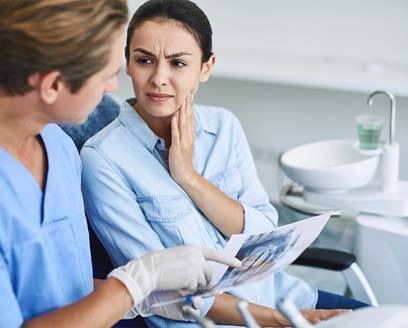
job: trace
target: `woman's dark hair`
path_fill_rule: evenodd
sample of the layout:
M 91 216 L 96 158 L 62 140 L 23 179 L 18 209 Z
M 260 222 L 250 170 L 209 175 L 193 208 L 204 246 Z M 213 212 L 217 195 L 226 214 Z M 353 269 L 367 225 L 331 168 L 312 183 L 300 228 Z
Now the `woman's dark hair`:
M 130 51 L 129 47 L 134 31 L 146 21 L 158 19 L 159 20 L 165 20 L 174 21 L 181 24 L 186 29 L 194 36 L 202 51 L 202 62 L 207 62 L 213 53 L 212 52 L 212 29 L 209 20 L 205 14 L 194 2 L 187 0 L 149 0 L 139 7 L 132 17 L 127 30 L 127 36 L 125 52 L 126 59 L 128 62 L 130 55 Z

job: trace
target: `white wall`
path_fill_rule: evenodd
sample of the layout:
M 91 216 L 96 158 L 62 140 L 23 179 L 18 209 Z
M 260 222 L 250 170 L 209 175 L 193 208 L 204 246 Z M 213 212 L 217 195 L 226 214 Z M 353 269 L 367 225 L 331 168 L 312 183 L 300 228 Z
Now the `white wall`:
M 390 62 L 408 64 L 408 23 L 407 19 L 408 5 L 407 0 L 344 0 L 340 1 L 328 0 L 260 0 L 248 1 L 226 0 L 197 0 L 196 2 L 204 11 L 210 20 L 214 33 L 214 44 L 216 52 L 229 52 L 242 51 L 250 53 L 262 52 L 264 53 L 311 57 L 339 57 L 358 60 L 386 60 Z M 128 0 L 131 15 L 144 0 Z
M 406 14 L 408 10 L 408 0 L 344 0 L 340 1 L 316 0 L 264 0 L 248 1 L 226 0 L 197 0 L 197 4 L 205 11 L 212 25 L 214 34 L 214 48 L 218 58 L 214 72 L 215 76 L 300 85 L 346 90 L 352 90 L 369 92 L 373 89 L 385 88 L 397 94 L 408 96 L 408 22 Z M 130 0 L 130 11 L 134 12 L 143 1 Z

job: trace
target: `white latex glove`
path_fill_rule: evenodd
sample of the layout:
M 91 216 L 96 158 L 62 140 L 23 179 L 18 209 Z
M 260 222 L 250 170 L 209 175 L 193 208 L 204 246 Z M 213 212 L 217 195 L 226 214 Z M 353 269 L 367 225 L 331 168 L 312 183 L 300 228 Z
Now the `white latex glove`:
M 138 315 L 145 317 L 153 315 L 158 315 L 167 318 L 175 320 L 184 321 L 195 321 L 195 319 L 185 312 L 186 305 L 181 301 L 177 303 L 168 304 L 158 307 L 152 307 L 152 305 L 161 302 L 168 300 L 179 298 L 182 296 L 181 293 L 174 291 L 163 291 L 159 292 L 154 292 L 149 295 L 144 301 L 134 306 L 131 311 L 126 316 L 132 318 Z M 200 316 L 200 308 L 204 302 L 200 296 L 196 296 L 191 300 L 193 301 L 189 310 L 195 312 L 195 316 Z
M 134 306 L 133 310 L 137 309 L 137 305 L 143 302 L 146 297 L 150 295 L 153 291 L 182 290 L 194 291 L 198 288 L 205 288 L 211 280 L 212 276 L 212 270 L 206 260 L 214 261 L 225 264 L 229 266 L 237 267 L 241 265 L 240 261 L 235 258 L 226 255 L 219 251 L 195 246 L 178 246 L 147 254 L 136 260 L 132 260 L 125 265 L 114 270 L 107 277 L 114 277 L 122 282 L 127 288 L 133 300 Z

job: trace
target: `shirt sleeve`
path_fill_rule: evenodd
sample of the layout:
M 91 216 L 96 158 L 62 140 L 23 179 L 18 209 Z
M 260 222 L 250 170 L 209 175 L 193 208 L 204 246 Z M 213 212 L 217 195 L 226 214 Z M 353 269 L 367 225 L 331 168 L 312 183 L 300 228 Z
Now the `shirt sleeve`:
M 95 232 L 116 266 L 124 265 L 130 260 L 138 258 L 146 253 L 165 248 L 155 231 L 151 228 L 139 206 L 135 194 L 122 176 L 103 154 L 94 148 L 86 146 L 80 151 L 83 164 L 82 175 L 82 188 L 87 216 Z M 214 298 L 207 298 L 201 308 L 201 315 L 205 316 L 213 304 Z
M 275 208 L 270 204 L 268 196 L 264 188 L 259 180 L 253 158 L 244 132 L 237 118 L 234 116 L 234 120 L 235 148 L 237 159 L 237 168 L 240 174 L 242 182 L 242 186 L 237 197 L 242 206 L 244 211 L 244 226 L 243 233 L 248 234 L 256 234 L 271 230 L 277 227 L 278 218 L 278 214 Z
M 13 289 L 4 256 L 0 248 L 0 328 L 20 327 L 23 322 L 23 317 L 15 294 Z

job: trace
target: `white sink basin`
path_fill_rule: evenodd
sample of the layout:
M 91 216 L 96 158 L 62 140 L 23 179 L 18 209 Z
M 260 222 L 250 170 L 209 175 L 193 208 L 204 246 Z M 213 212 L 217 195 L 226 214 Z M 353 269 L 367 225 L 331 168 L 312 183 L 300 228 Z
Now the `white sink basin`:
M 285 173 L 289 178 L 298 183 L 311 190 L 333 190 L 358 188 L 366 184 L 372 180 L 376 173 L 379 161 L 379 155 L 373 156 L 364 155 L 357 149 L 353 145 L 354 141 L 350 140 L 328 140 L 326 141 L 314 142 L 296 147 L 285 152 L 281 158 L 281 164 Z

